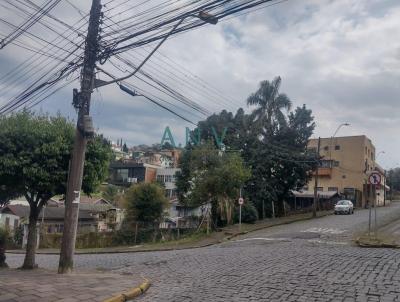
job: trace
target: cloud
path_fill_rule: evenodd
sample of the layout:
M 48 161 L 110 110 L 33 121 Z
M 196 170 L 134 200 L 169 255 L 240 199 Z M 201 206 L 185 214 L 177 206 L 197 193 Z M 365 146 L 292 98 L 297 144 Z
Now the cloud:
M 207 26 L 169 39 L 143 69 L 213 113 L 225 108 L 234 112 L 239 106 L 247 109 L 245 101 L 250 93 L 256 90 L 259 82 L 280 75 L 283 79 L 281 91 L 287 93 L 296 107 L 305 104 L 313 110 L 317 123 L 316 136 L 331 136 L 339 123 L 349 121 L 353 126 L 341 129 L 339 135 L 365 134 L 373 140 L 377 149 L 387 151 L 380 159 L 385 167 L 400 162 L 400 157 L 396 151 L 400 146 L 396 131 L 400 125 L 398 104 L 400 93 L 400 38 L 400 4 L 398 0 L 307 0 L 303 1 L 288 1 L 236 18 L 221 22 L 215 26 Z M 120 137 L 132 144 L 159 142 L 165 126 L 169 125 L 180 141 L 184 142 L 184 129 L 187 123 L 141 98 L 127 96 L 116 87 L 109 86 L 100 89 L 101 95 L 96 92 L 93 97 L 92 113 L 97 127 L 115 140 Z M 51 111 L 61 109 L 64 114 L 74 117 L 74 112 L 70 107 L 71 91 L 67 90 L 55 95 L 53 99 L 42 104 L 42 108 Z M 112 17 L 117 22 L 131 13 L 131 5 L 114 8 L 110 5 L 105 8 L 107 17 Z M 170 97 L 163 94 L 163 99 L 176 105 L 175 110 L 196 121 L 202 118 L 201 114 L 188 114 L 192 109 L 175 101 Z M 80 18 L 79 14 L 65 3 L 55 14 L 72 23 Z M 139 63 L 151 48 L 130 51 L 129 57 L 135 64 Z M 131 79 L 133 85 L 160 96 L 155 90 L 139 79 Z M 0 51 L 0 65 L 5 66 L 15 59 L 10 52 L 6 56 Z M 87 1 L 74 0 L 75 4 L 86 13 L 89 9 Z M 122 74 L 116 67 L 106 65 L 107 70 Z M 129 69 L 120 62 L 114 60 L 124 69 Z M 143 4 L 142 11 L 151 4 Z

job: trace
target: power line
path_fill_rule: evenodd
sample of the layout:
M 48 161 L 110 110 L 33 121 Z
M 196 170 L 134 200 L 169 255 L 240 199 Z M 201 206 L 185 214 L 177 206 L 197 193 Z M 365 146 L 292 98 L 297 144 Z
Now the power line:
M 37 22 L 57 5 L 61 0 L 49 0 L 49 1 L 37 10 L 37 11 L 34 15 L 19 26 L 12 32 L 0 41 L 0 49 L 2 49 L 3 48 L 23 34 L 32 26 Z

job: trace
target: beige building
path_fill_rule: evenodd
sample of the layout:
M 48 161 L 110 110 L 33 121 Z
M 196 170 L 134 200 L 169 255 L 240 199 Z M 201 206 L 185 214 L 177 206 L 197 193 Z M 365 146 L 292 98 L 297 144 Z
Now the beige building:
M 363 207 L 368 203 L 373 204 L 376 200 L 380 205 L 384 205 L 385 191 L 385 171 L 375 163 L 376 157 L 376 150 L 370 139 L 363 135 L 361 136 L 354 136 L 327 138 L 321 138 L 320 147 L 320 155 L 322 158 L 320 166 L 318 170 L 319 180 L 317 190 L 325 192 L 332 191 L 336 191 L 348 199 L 352 200 L 356 207 Z M 372 171 L 377 171 L 381 174 L 383 187 L 379 188 L 368 185 L 368 178 Z M 311 139 L 308 145 L 308 149 L 317 150 L 318 143 L 318 139 Z M 314 190 L 315 179 L 313 174 L 313 178 L 309 181 L 307 190 L 312 191 Z

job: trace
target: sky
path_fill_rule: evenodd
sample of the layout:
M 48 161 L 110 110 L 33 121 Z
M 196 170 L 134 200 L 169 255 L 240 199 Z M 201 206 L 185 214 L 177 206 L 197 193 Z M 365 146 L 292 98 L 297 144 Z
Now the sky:
M 242 16 L 223 21 L 214 26 L 210 25 L 176 36 L 166 41 L 154 57 L 144 66 L 144 70 L 158 77 L 211 112 L 218 112 L 224 109 L 235 112 L 240 106 L 250 112 L 245 99 L 255 91 L 262 80 L 270 80 L 279 75 L 282 79 L 281 91 L 289 96 L 295 107 L 305 105 L 313 111 L 316 124 L 314 137 L 331 137 L 340 124 L 347 122 L 350 126 L 341 128 L 337 136 L 366 135 L 371 139 L 379 155 L 377 160 L 385 169 L 400 165 L 400 140 L 397 135 L 400 124 L 400 107 L 398 103 L 400 94 L 400 0 L 288 0 Z M 129 145 L 160 143 L 166 125 L 170 127 L 176 142 L 184 143 L 185 127 L 194 127 L 141 97 L 132 97 L 124 93 L 116 85 L 97 89 L 93 94 L 91 111 L 96 129 L 114 141 L 122 138 Z M 72 119 L 77 117 L 71 105 L 72 87 L 78 87 L 78 82 L 74 82 L 34 108 L 51 114 L 58 111 Z M 30 53 L 13 45 L 0 51 L 0 76 L 12 69 Z M 53 14 L 71 24 L 81 17 L 74 8 L 65 6 L 54 10 Z M 206 116 L 190 111 L 181 111 L 182 105 L 179 112 L 195 123 Z M 89 1 L 69 0 L 85 14 L 89 9 Z M 144 56 L 144 51 L 131 50 L 129 54 L 138 63 Z M 135 0 L 131 0 L 118 9 L 128 15 Z M 4 34 L 11 30 L 0 22 L 0 33 Z M 123 14 L 110 16 L 117 23 L 123 18 Z M 37 28 L 38 34 L 47 35 L 45 29 Z M 137 80 L 131 80 L 134 85 L 143 85 Z M 0 99 L 0 105 L 5 101 L 4 94 Z M 4 10 L 0 17 L 7 18 Z

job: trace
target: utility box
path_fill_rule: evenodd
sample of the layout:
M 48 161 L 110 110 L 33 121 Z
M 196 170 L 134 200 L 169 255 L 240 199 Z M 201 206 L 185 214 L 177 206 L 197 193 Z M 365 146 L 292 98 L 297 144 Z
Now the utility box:
M 95 134 L 95 131 L 93 125 L 92 117 L 88 115 L 84 115 L 86 116 L 83 116 L 82 126 L 81 130 L 82 130 L 85 137 L 88 138 L 93 138 Z

